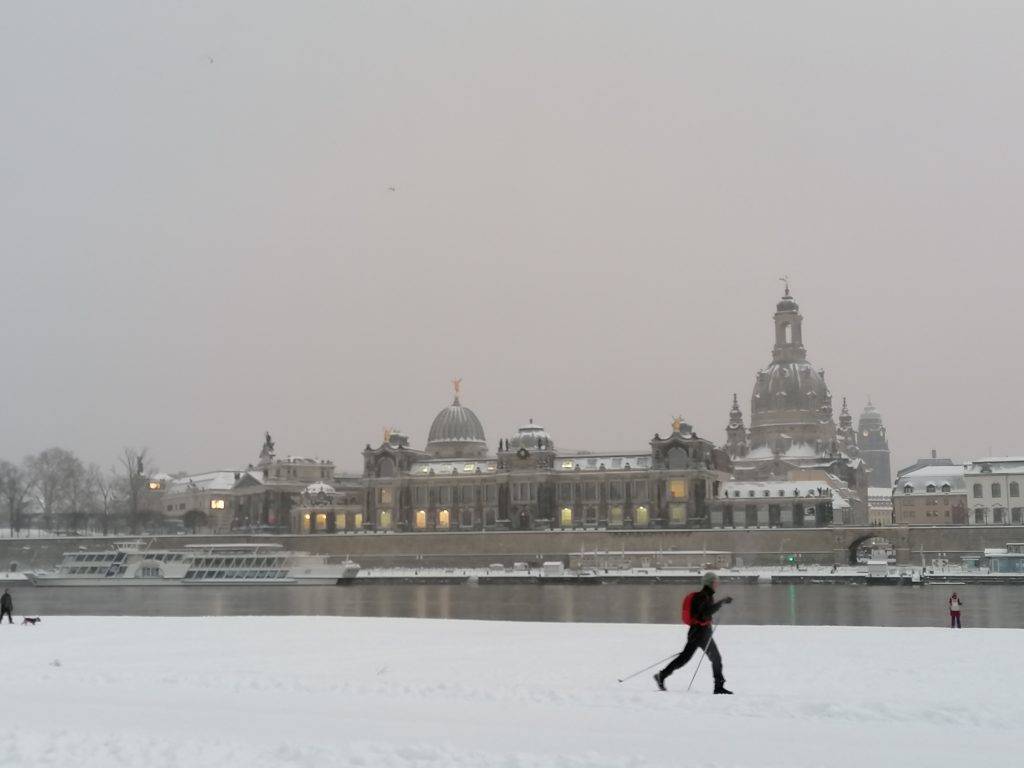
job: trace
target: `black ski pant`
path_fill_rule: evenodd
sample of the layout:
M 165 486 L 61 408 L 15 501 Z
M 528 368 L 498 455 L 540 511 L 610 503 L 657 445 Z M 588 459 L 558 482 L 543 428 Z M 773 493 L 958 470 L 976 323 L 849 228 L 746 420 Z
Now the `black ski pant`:
M 12 610 L 7 608 L 3 608 L 5 609 L 0 609 L 0 622 L 2 622 L 4 615 L 6 615 L 9 623 L 13 623 L 12 614 Z
M 691 625 L 688 633 L 687 642 L 684 648 L 660 673 L 662 680 L 687 663 L 698 650 L 703 648 L 712 665 L 712 669 L 716 688 L 723 686 L 725 681 L 721 656 L 712 637 L 712 626 Z

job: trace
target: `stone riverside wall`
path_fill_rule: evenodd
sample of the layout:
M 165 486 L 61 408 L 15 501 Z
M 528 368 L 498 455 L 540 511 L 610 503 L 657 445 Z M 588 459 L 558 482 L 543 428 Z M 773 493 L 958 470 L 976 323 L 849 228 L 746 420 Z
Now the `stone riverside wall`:
M 883 537 L 894 546 L 899 564 L 920 564 L 922 552 L 927 563 L 941 554 L 954 563 L 963 555 L 978 555 L 987 547 L 1003 547 L 1009 542 L 1024 541 L 1024 526 L 965 526 L 961 527 L 865 527 L 746 529 L 587 531 L 468 532 L 320 534 L 297 536 L 177 536 L 143 537 L 156 548 L 173 548 L 187 544 L 242 542 L 279 543 L 287 548 L 354 559 L 365 568 L 393 566 L 473 567 L 495 563 L 567 561 L 570 554 L 585 551 L 715 550 L 732 552 L 734 558 L 746 565 L 779 565 L 789 554 L 800 555 L 799 561 L 806 564 L 849 563 L 851 549 L 868 537 Z M 65 552 L 80 548 L 103 549 L 115 542 L 132 540 L 128 536 L 115 538 L 64 537 L 0 539 L 0 573 L 16 562 L 19 570 L 53 567 Z

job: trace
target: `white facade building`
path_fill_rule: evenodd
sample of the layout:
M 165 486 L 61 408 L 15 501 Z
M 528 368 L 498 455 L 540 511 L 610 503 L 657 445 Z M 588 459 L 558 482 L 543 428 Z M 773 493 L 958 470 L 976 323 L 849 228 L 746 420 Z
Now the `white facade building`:
M 993 457 L 974 460 L 964 466 L 964 480 L 966 488 L 970 523 L 978 525 L 1024 525 L 1024 498 L 1021 493 L 1024 482 L 1024 457 Z

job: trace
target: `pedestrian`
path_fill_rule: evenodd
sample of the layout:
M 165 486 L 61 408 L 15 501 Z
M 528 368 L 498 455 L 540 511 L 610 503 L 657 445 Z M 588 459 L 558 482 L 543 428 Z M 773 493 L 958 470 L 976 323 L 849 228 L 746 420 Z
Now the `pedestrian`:
M 961 628 L 961 610 L 963 604 L 955 591 L 948 600 L 949 607 L 951 628 Z
M 9 594 L 9 590 L 5 589 L 3 594 L 0 598 L 0 623 L 2 623 L 3 616 L 6 615 L 10 624 L 13 624 L 12 614 L 13 610 L 13 601 L 11 595 Z
M 686 644 L 683 649 L 665 668 L 654 675 L 654 679 L 660 691 L 666 690 L 664 682 L 675 670 L 685 665 L 700 647 L 711 661 L 715 685 L 714 694 L 732 694 L 724 687 L 725 679 L 723 673 L 721 656 L 713 639 L 712 616 L 725 604 L 732 603 L 732 598 L 728 596 L 715 603 L 714 596 L 720 585 L 717 574 L 710 571 L 702 576 L 702 590 L 687 596 L 688 604 L 684 600 L 683 613 L 684 623 L 689 618 L 689 627 Z

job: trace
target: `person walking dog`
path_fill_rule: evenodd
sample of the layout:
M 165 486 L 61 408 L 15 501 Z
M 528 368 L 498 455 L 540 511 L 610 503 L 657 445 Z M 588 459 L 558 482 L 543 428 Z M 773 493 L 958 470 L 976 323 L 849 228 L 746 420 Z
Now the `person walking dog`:
M 723 686 L 725 681 L 721 656 L 713 637 L 712 617 L 724 605 L 732 602 L 732 598 L 728 596 L 716 602 L 714 596 L 720 585 L 717 574 L 709 571 L 702 576 L 702 590 L 687 595 L 683 602 L 682 613 L 683 622 L 689 624 L 687 641 L 681 653 L 671 660 L 665 668 L 654 674 L 654 680 L 660 690 L 665 691 L 665 681 L 673 672 L 686 664 L 698 649 L 703 649 L 711 662 L 715 685 L 714 694 L 733 694 Z

